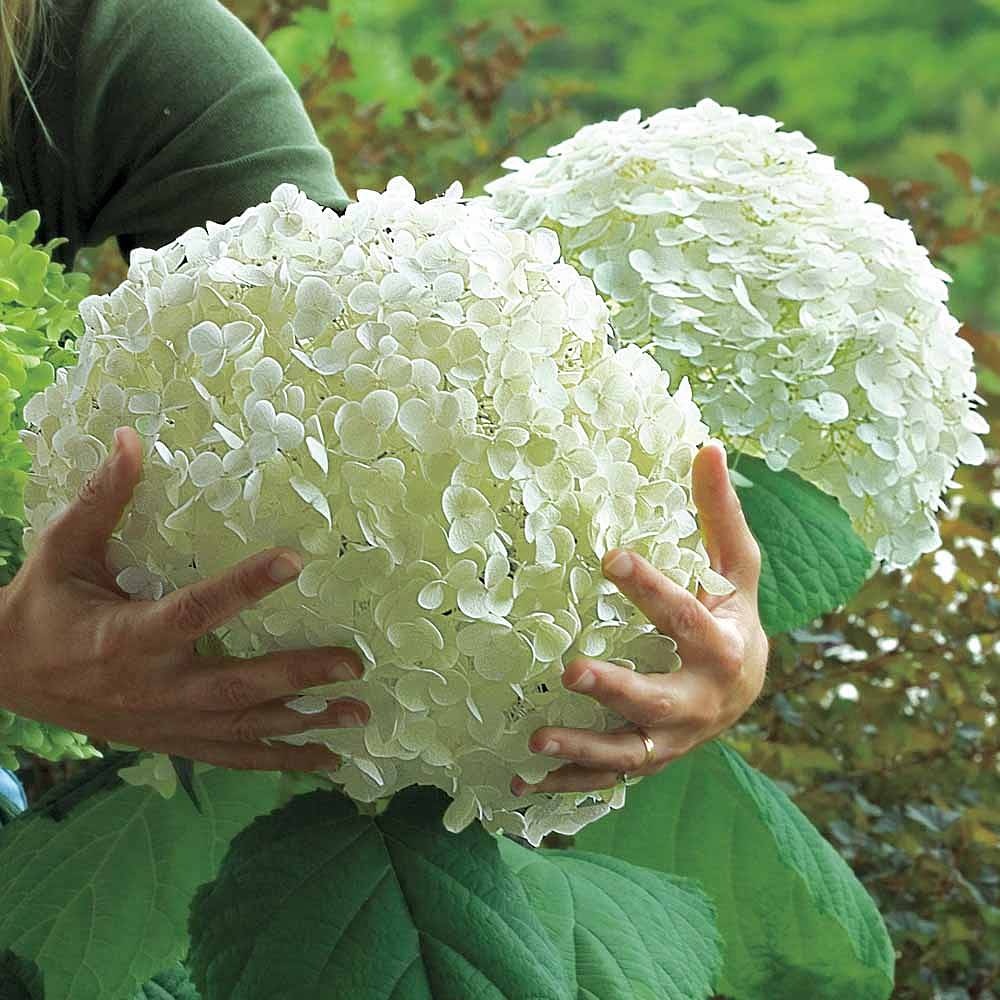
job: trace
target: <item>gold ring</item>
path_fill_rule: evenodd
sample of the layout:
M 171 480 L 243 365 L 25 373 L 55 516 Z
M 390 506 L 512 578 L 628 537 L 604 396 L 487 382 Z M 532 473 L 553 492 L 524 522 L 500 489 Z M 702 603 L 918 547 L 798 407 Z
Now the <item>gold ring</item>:
M 645 731 L 640 727 L 636 725 L 635 731 L 643 740 L 646 756 L 644 761 L 641 767 L 646 767 L 656 760 L 656 747 L 654 742 Z
M 642 738 L 646 755 L 643 763 L 640 767 L 646 767 L 656 760 L 656 747 L 654 742 L 645 731 L 640 726 L 635 726 L 635 732 Z M 632 779 L 628 772 L 621 772 L 618 779 L 619 783 L 623 783 L 627 785 L 632 781 L 640 779 Z

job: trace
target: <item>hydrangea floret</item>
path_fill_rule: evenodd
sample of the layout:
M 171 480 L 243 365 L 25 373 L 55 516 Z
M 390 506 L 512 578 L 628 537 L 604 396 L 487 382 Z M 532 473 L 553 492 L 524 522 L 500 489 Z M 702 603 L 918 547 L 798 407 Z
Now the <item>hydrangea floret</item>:
M 145 443 L 145 474 L 110 551 L 119 584 L 137 598 L 154 599 L 273 544 L 290 544 L 308 557 L 298 581 L 240 615 L 221 635 L 230 652 L 242 656 L 301 646 L 353 645 L 364 658 L 365 678 L 305 691 L 289 704 L 308 716 L 336 697 L 356 696 L 371 706 L 371 721 L 361 729 L 313 729 L 287 742 L 323 742 L 345 760 L 328 778 L 359 802 L 374 802 L 414 783 L 436 785 L 453 797 L 444 822 L 455 831 L 478 819 L 491 831 L 506 830 L 537 844 L 549 831 L 572 833 L 624 801 L 624 785 L 598 792 L 512 795 L 508 783 L 515 772 L 534 784 L 563 762 L 528 750 L 528 737 L 542 724 L 611 729 L 625 720 L 560 684 L 564 664 L 577 654 L 604 658 L 643 671 L 677 668 L 676 648 L 600 573 L 601 556 L 613 546 L 634 548 L 680 585 L 728 594 L 733 587 L 709 567 L 689 492 L 692 458 L 708 434 L 686 380 L 672 381 L 646 350 L 611 346 L 607 307 L 588 278 L 563 261 L 553 231 L 512 229 L 487 204 L 467 204 L 458 185 L 422 204 L 407 181 L 396 177 L 383 192 L 361 191 L 342 217 L 315 204 L 290 184 L 226 224 L 192 229 L 161 249 L 133 251 L 126 280 L 110 294 L 85 300 L 79 364 L 26 409 L 35 474 L 26 494 L 31 538 L 61 509 L 106 455 L 116 426 L 132 423 Z M 149 766 L 129 771 L 131 781 L 165 777 Z
M 958 463 L 980 464 L 987 423 L 977 411 L 972 351 L 947 307 L 947 274 L 932 265 L 907 222 L 889 217 L 861 181 L 844 174 L 801 133 L 780 131 L 780 123 L 705 99 L 687 109 L 668 108 L 644 120 L 636 109 L 612 121 L 590 124 L 531 162 L 515 156 L 502 164 L 511 172 L 485 186 L 490 200 L 517 227 L 547 226 L 558 233 L 567 260 L 591 277 L 613 311 L 611 323 L 624 344 L 653 345 L 656 358 L 676 378 L 687 376 L 711 432 L 745 452 L 763 458 L 774 471 L 789 468 L 838 499 L 875 555 L 889 566 L 906 565 L 941 544 L 935 517 Z

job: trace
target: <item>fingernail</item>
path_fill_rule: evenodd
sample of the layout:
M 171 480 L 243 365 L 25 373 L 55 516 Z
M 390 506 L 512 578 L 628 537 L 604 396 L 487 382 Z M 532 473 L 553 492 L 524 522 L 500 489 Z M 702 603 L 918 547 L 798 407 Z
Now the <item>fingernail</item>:
M 360 678 L 362 672 L 358 665 L 349 660 L 340 659 L 334 662 L 330 670 L 330 676 L 332 680 L 345 681 L 355 680 Z
M 624 579 L 631 575 L 633 567 L 633 562 L 630 555 L 625 550 L 616 550 L 615 553 L 607 564 L 606 569 L 609 574 L 620 579 Z
M 303 562 L 300 556 L 284 553 L 275 558 L 268 567 L 268 574 L 275 583 L 285 583 L 297 577 L 303 568 Z
M 586 669 L 576 681 L 567 685 L 571 689 L 577 691 L 586 691 L 592 689 L 596 683 L 596 676 L 592 670 Z
M 331 714 L 338 725 L 344 727 L 354 727 L 366 725 L 370 717 L 370 711 L 367 706 L 359 702 L 351 704 L 339 703 L 339 707 L 332 710 Z
M 112 450 L 108 458 L 108 463 L 115 466 L 120 460 L 123 453 L 123 437 L 124 427 L 120 427 L 115 430 L 113 437 L 113 445 Z
M 560 748 L 558 742 L 550 739 L 545 743 L 540 752 L 549 755 L 557 754 Z
M 511 790 L 514 795 L 519 797 L 525 794 L 529 790 L 529 786 L 521 779 L 518 777 L 514 777 L 510 786 Z
M 717 438 L 710 438 L 706 445 L 713 445 L 717 447 L 722 453 L 725 458 L 726 455 L 726 450 L 725 446 L 721 440 Z

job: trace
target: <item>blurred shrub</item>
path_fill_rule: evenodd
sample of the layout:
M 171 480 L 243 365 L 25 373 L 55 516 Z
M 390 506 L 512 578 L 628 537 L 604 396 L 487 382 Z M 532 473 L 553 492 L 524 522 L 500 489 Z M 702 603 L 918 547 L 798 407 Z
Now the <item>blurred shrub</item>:
M 56 369 L 73 362 L 72 342 L 83 326 L 76 308 L 89 287 L 86 275 L 64 272 L 64 267 L 51 261 L 52 250 L 65 241 L 57 238 L 43 246 L 34 242 L 41 221 L 38 211 L 29 211 L 16 220 L 0 219 L 0 585 L 9 581 L 20 564 L 24 485 L 31 460 L 17 433 L 25 426 L 22 415 L 26 401 L 53 382 Z M 0 186 L 0 216 L 5 215 L 7 201 Z
M 574 105 L 583 120 L 609 116 L 633 105 L 651 111 L 663 106 L 692 104 L 705 93 L 748 112 L 779 117 L 847 159 L 850 167 L 876 149 L 893 149 L 907 133 L 929 129 L 955 130 L 962 96 L 977 91 L 993 102 L 1000 96 L 1000 7 L 995 0 L 912 0 L 904 5 L 892 0 L 746 0 L 710 4 L 700 0 L 634 0 L 629 4 L 583 0 L 525 0 L 501 6 L 482 0 L 368 0 L 364 7 L 333 1 L 279 3 L 233 0 L 231 5 L 267 38 L 270 48 L 295 76 L 300 61 L 313 64 L 346 11 L 357 21 L 351 37 L 341 41 L 357 72 L 345 90 L 363 102 L 382 101 L 392 116 L 417 107 L 421 98 L 404 71 L 414 55 L 428 55 L 454 70 L 456 55 L 448 42 L 455 25 L 485 18 L 509 24 L 512 15 L 567 29 L 540 53 L 535 53 L 519 86 L 530 92 L 542 79 L 573 84 L 584 78 L 589 88 Z M 291 12 L 298 30 L 285 31 Z

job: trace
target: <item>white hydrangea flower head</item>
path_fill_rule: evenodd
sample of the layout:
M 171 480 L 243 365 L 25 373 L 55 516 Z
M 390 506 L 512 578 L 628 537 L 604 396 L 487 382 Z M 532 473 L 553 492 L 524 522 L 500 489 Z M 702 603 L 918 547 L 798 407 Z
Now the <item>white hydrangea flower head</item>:
M 558 233 L 566 260 L 592 278 L 612 310 L 612 325 L 622 342 L 654 346 L 654 356 L 676 378 L 689 377 L 704 419 L 716 435 L 778 470 L 788 467 L 838 499 L 875 555 L 889 566 L 904 566 L 941 544 L 934 515 L 959 463 L 980 464 L 987 423 L 977 411 L 972 352 L 946 306 L 948 274 L 933 267 L 907 222 L 888 217 L 860 181 L 843 173 L 800 132 L 785 132 L 768 116 L 749 116 L 705 98 L 692 108 L 663 110 L 645 120 L 633 109 L 614 121 L 590 124 L 529 163 L 516 156 L 502 164 L 511 172 L 487 185 L 487 199 L 517 227 L 547 226 Z
M 79 364 L 26 409 L 34 472 L 26 497 L 30 539 L 63 507 L 107 453 L 116 425 L 133 423 L 145 444 L 144 478 L 117 533 L 111 554 L 121 587 L 138 598 L 155 599 L 272 545 L 289 545 L 307 556 L 300 579 L 234 619 L 221 635 L 231 653 L 248 656 L 301 646 L 352 645 L 363 655 L 365 678 L 312 689 L 290 703 L 306 715 L 322 710 L 328 699 L 352 695 L 371 705 L 371 720 L 360 729 L 313 729 L 287 742 L 322 742 L 345 759 L 330 779 L 357 801 L 371 802 L 415 783 L 439 786 L 454 798 L 444 821 L 455 831 L 478 818 L 490 831 L 508 830 L 537 844 L 550 831 L 572 833 L 624 801 L 625 789 L 515 797 L 508 787 L 514 772 L 533 784 L 563 762 L 528 750 L 528 737 L 543 724 L 609 729 L 625 721 L 560 683 L 563 665 L 577 654 L 603 658 L 641 670 L 669 670 L 679 665 L 674 640 L 660 634 L 600 572 L 601 557 L 613 546 L 633 547 L 682 586 L 728 594 L 733 587 L 711 569 L 696 526 L 690 490 L 691 460 L 708 433 L 685 379 L 675 387 L 646 350 L 611 347 L 607 307 L 589 280 L 563 261 L 554 232 L 512 230 L 487 204 L 468 205 L 457 185 L 435 200 L 419 204 L 408 181 L 396 177 L 383 193 L 361 191 L 342 217 L 315 204 L 289 184 L 227 224 L 190 230 L 158 251 L 134 250 L 126 281 L 108 295 L 86 299 Z M 130 769 L 128 779 L 170 783 L 165 771 L 149 764 Z

